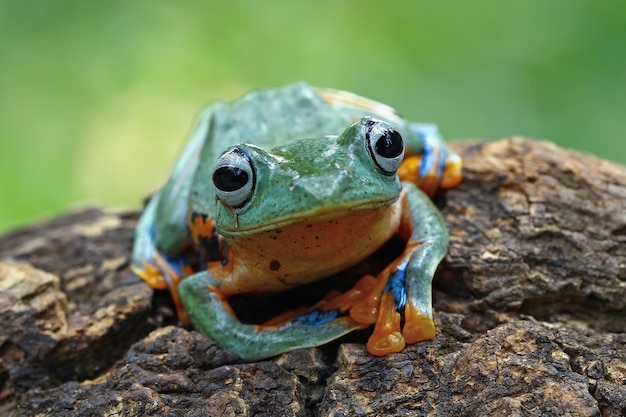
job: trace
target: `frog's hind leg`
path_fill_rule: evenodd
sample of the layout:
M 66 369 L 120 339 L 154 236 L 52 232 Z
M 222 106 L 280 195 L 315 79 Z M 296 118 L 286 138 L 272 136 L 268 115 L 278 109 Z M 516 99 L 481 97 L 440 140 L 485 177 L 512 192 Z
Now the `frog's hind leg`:
M 411 123 L 410 127 L 414 136 L 407 138 L 406 149 L 406 156 L 398 171 L 398 175 L 401 181 L 410 181 L 424 192 L 430 196 L 434 195 L 438 188 L 453 188 L 462 181 L 462 162 L 459 155 L 447 148 L 439 133 L 436 125 Z
M 197 273 L 185 279 L 178 288 L 195 329 L 217 341 L 220 345 L 235 353 L 245 360 L 258 360 L 296 349 L 323 345 L 363 326 L 346 317 L 337 317 L 336 312 L 330 311 L 325 312 L 319 311 L 310 312 L 286 323 L 275 326 L 261 326 L 241 323 L 236 317 L 226 298 L 219 291 L 219 282 L 209 270 Z
M 442 217 L 429 198 L 411 183 L 402 183 L 405 190 L 403 198 L 403 216 L 399 232 L 401 236 L 408 241 L 404 253 L 390 265 L 379 275 L 377 287 L 364 301 L 353 308 L 350 313 L 358 322 L 375 321 L 375 328 L 367 344 L 368 352 L 378 356 L 401 351 L 406 344 L 434 338 L 436 332 L 433 318 L 431 285 L 435 270 L 447 251 L 448 233 Z

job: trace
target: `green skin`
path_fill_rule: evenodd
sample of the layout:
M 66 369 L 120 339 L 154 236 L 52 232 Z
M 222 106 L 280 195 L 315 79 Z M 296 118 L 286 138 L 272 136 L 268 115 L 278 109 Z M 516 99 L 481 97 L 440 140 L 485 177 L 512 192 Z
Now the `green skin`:
M 385 127 L 388 123 L 402 135 L 406 153 L 420 154 L 423 144 L 410 124 L 382 105 L 379 113 L 372 114 L 361 107 L 323 101 L 316 90 L 302 83 L 279 89 L 254 92 L 234 103 L 216 103 L 203 111 L 196 129 L 178 160 L 166 185 L 152 197 L 139 222 L 136 232 L 132 268 L 140 270 L 159 253 L 173 259 L 188 248 L 190 242 L 188 223 L 191 212 L 206 215 L 212 219 L 219 234 L 228 242 L 229 236 L 253 234 L 324 213 L 328 216 L 355 206 L 375 206 L 398 199 L 401 189 L 405 190 L 413 228 L 410 240 L 422 243 L 408 261 L 406 272 L 406 290 L 410 299 L 426 317 L 432 317 L 431 296 L 431 281 L 435 270 L 447 250 L 448 234 L 441 216 L 428 197 L 410 183 L 400 183 L 396 175 L 381 174 L 365 144 L 367 118 L 361 119 L 365 114 L 386 122 L 376 122 Z M 203 269 L 184 279 L 179 288 L 180 297 L 195 328 L 246 360 L 256 360 L 296 349 L 321 345 L 363 326 L 339 320 L 317 325 L 292 324 L 260 331 L 255 326 L 239 322 L 223 305 L 209 286 L 220 287 L 223 283 L 209 270 Z M 235 145 L 247 154 L 254 167 L 256 180 L 250 196 L 240 208 L 234 208 L 216 196 L 213 174 L 223 155 Z M 359 242 L 345 242 L 351 246 Z

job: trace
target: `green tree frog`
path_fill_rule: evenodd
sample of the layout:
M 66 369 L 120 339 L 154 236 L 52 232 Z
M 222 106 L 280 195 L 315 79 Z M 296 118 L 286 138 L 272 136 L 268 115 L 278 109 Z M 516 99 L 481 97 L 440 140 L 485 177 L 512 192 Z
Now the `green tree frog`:
M 180 319 L 246 360 L 256 360 L 292 350 L 324 344 L 352 331 L 375 325 L 366 347 L 375 356 L 401 351 L 406 344 L 434 338 L 436 332 L 433 319 L 431 285 L 434 272 L 447 250 L 448 233 L 441 215 L 428 197 L 439 188 L 451 188 L 461 181 L 461 159 L 445 147 L 435 126 L 409 123 L 388 106 L 344 91 L 313 88 L 302 82 L 282 88 L 256 91 L 232 103 L 217 102 L 201 112 L 194 132 L 175 164 L 169 180 L 149 201 L 137 225 L 131 268 L 152 287 L 171 291 Z M 228 301 L 232 295 L 278 292 L 325 278 L 363 261 L 396 234 L 406 241 L 404 252 L 377 275 L 364 275 L 353 288 L 343 293 L 333 292 L 312 307 L 282 315 L 262 325 L 240 323 Z

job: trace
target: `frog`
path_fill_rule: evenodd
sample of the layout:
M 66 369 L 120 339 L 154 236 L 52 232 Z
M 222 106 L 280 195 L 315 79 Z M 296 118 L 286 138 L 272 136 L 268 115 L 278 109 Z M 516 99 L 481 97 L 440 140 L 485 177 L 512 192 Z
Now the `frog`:
M 294 350 L 324 345 L 356 330 L 373 328 L 366 346 L 371 355 L 381 356 L 402 351 L 408 345 L 436 337 L 432 303 L 432 279 L 447 250 L 449 236 L 443 217 L 430 198 L 437 192 L 454 187 L 462 181 L 461 157 L 446 147 L 436 125 L 407 122 L 393 107 L 341 90 L 317 88 L 301 82 L 284 87 L 252 91 L 237 101 L 217 101 L 203 110 L 165 185 L 151 196 L 136 226 L 131 266 L 134 272 L 155 289 L 169 289 L 180 320 L 245 360 L 260 360 Z M 402 252 L 377 273 L 365 273 L 347 291 L 331 291 L 315 304 L 287 311 L 261 324 L 240 322 L 229 300 L 239 294 L 262 296 L 288 290 L 331 277 L 367 259 L 394 236 L 403 242 Z

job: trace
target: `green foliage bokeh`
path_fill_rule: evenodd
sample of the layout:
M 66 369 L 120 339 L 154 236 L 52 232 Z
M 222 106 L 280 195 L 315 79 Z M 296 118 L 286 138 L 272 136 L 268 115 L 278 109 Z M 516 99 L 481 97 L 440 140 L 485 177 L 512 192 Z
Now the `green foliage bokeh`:
M 198 110 L 214 99 L 234 99 L 253 88 L 271 87 L 303 79 L 314 85 L 344 89 L 390 104 L 411 120 L 437 122 L 447 138 L 498 138 L 519 134 L 552 140 L 563 146 L 584 150 L 625 164 L 626 146 L 620 139 L 626 125 L 626 2 L 564 0 L 350 1 L 241 1 L 219 2 L 170 1 L 0 0 L 0 231 L 86 203 L 115 207 L 139 207 L 142 198 L 164 181 Z

